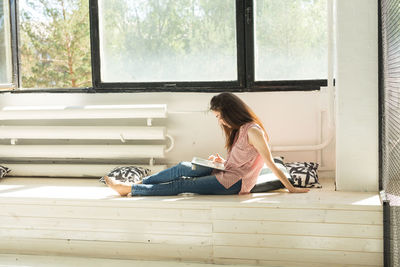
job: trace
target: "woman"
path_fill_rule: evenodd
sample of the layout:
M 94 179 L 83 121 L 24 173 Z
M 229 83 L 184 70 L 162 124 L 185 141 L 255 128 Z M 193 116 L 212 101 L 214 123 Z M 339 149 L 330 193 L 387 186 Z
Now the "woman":
M 225 146 L 229 152 L 226 160 L 222 159 L 219 154 L 211 155 L 208 159 L 218 162 L 223 162 L 226 170 L 220 171 L 198 165 L 194 171 L 190 162 L 184 162 L 143 179 L 142 184 L 127 185 L 119 183 L 106 176 L 105 180 L 107 185 L 123 196 L 130 194 L 134 196 L 152 196 L 175 195 L 182 193 L 213 194 L 217 195 L 240 194 L 247 194 L 254 187 L 261 169 L 265 163 L 280 180 L 285 187 L 292 193 L 305 193 L 310 189 L 293 187 L 284 174 L 274 163 L 268 144 L 269 138 L 261 122 L 251 109 L 238 97 L 231 93 L 222 93 L 211 98 L 210 108 L 216 117 L 225 134 Z

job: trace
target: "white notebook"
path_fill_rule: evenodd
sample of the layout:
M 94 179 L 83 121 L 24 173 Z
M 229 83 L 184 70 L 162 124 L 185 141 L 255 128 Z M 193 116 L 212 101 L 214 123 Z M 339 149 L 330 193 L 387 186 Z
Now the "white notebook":
M 215 169 L 221 170 L 225 170 L 225 167 L 223 163 L 214 162 L 209 160 L 204 159 L 196 157 L 194 157 L 191 162 L 192 164 L 197 165 L 203 166 Z

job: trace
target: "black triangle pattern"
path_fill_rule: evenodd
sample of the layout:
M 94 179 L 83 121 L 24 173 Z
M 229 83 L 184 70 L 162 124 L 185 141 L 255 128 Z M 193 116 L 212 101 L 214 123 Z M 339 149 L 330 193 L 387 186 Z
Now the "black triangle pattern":
M 2 166 L 0 166 L 0 178 L 3 178 L 5 175 L 11 171 L 9 168 Z
M 319 184 L 318 174 L 317 170 L 319 165 L 318 163 L 310 162 L 292 162 L 290 163 L 285 163 L 285 165 L 292 178 L 294 182 L 294 186 L 299 187 L 316 188 L 320 188 L 322 187 L 320 183 Z
M 142 179 L 150 174 L 151 170 L 150 170 L 146 168 L 134 166 L 125 166 L 121 167 L 117 167 L 110 171 L 107 175 L 111 178 L 123 183 L 135 183 L 141 181 Z M 99 181 L 105 184 L 105 182 L 104 177 L 101 177 Z

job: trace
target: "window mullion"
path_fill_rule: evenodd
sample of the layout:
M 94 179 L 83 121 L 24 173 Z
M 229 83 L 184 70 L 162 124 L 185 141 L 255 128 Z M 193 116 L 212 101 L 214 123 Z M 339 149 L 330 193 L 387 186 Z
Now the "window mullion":
M 245 4 L 246 0 L 236 0 L 236 18 L 237 40 L 237 62 L 238 76 L 239 86 L 242 88 L 246 88 L 246 39 L 245 32 L 246 34 L 245 17 Z
M 90 25 L 90 29 L 91 51 L 91 55 L 92 77 L 92 85 L 94 89 L 98 88 L 101 82 L 100 55 L 100 44 L 99 31 L 98 4 L 98 0 L 89 0 L 89 5 Z
M 17 17 L 16 4 L 17 0 L 6 0 L 0 4 L 4 4 L 7 6 L 5 9 L 8 13 L 4 13 L 4 32 L 0 33 L 4 35 L 4 45 L 5 49 L 4 56 L 4 66 L 7 78 L 6 80 L 0 82 L 0 89 L 6 91 L 16 89 L 19 85 L 19 81 L 18 56 L 17 52 L 18 42 Z M 8 3 L 5 2 L 8 1 Z
M 250 89 L 254 87 L 254 31 L 253 0 L 245 0 L 244 12 L 245 38 L 245 53 L 246 61 L 245 59 L 246 73 L 246 89 Z

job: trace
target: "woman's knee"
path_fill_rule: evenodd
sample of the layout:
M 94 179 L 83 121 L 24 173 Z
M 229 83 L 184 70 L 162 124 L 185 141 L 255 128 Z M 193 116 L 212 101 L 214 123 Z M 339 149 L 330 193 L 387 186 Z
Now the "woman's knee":
M 191 170 L 191 163 L 189 162 L 183 161 L 179 163 L 178 162 L 177 166 L 182 174 L 184 174 Z
M 190 167 L 191 169 L 191 164 L 192 166 L 191 162 L 183 161 L 181 163 L 180 161 L 177 165 L 181 167 L 186 167 L 184 168 Z
M 184 176 L 188 174 L 188 173 L 191 169 L 191 163 L 189 162 L 185 162 L 183 161 L 179 163 L 174 167 L 175 170 L 174 175 L 178 177 L 180 176 Z

